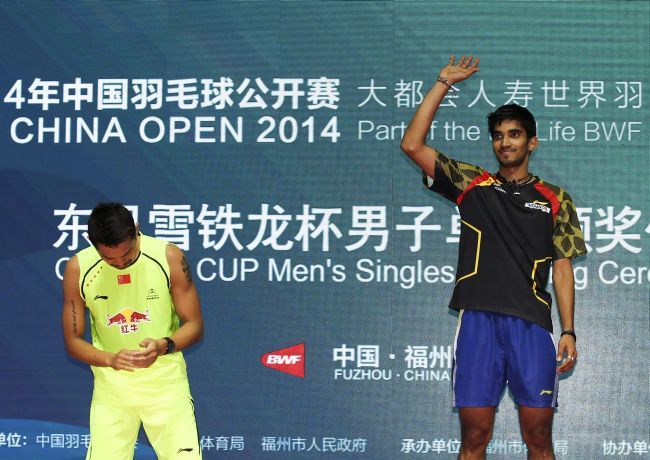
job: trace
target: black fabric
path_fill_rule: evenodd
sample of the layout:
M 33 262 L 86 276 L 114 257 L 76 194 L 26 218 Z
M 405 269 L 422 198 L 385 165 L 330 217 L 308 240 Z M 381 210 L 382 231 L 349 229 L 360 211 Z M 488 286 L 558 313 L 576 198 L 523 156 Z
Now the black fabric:
M 586 252 L 571 199 L 562 189 L 533 177 L 530 182 L 520 185 L 505 182 L 481 168 L 452 160 L 439 153 L 436 164 L 435 179 L 430 189 L 457 203 L 461 218 L 461 228 L 456 283 L 449 307 L 455 310 L 481 310 L 507 314 L 526 319 L 552 332 L 551 309 L 551 295 L 546 289 L 552 260 L 563 257 L 574 257 Z M 572 248 L 559 253 L 556 245 L 563 241 L 566 221 L 572 223 Z M 567 217 L 561 213 L 573 213 Z

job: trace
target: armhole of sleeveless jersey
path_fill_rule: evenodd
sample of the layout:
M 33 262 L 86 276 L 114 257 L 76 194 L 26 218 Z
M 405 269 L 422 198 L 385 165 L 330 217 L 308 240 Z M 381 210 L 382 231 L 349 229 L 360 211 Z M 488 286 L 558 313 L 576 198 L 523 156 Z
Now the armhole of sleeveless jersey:
M 102 261 L 102 259 L 100 259 L 90 266 L 88 270 L 84 273 L 83 278 L 81 278 L 80 289 L 80 295 L 85 302 L 84 284 L 87 276 L 94 267 Z
M 142 255 L 143 255 L 150 259 L 157 264 L 165 276 L 168 288 L 170 290 L 171 286 L 169 275 L 170 276 L 159 261 L 153 257 L 143 252 L 142 251 Z

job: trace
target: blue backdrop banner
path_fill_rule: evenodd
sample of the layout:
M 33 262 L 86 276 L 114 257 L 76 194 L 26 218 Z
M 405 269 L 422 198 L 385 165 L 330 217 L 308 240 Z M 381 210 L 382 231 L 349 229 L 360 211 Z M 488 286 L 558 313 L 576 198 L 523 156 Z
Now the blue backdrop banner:
M 500 105 L 513 102 L 529 108 L 537 118 L 540 146 L 531 159 L 531 172 L 571 192 L 590 253 L 574 261 L 579 364 L 561 380 L 553 444 L 557 459 L 650 458 L 649 410 L 650 240 L 648 101 L 650 1 L 538 2 L 421 1 L 279 2 L 0 2 L 0 206 L 3 232 L 0 254 L 0 302 L 3 320 L 0 407 L 0 458 L 83 458 L 89 442 L 88 419 L 93 377 L 88 367 L 67 357 L 61 334 L 62 272 L 68 258 L 88 245 L 85 226 L 90 211 L 98 201 L 121 201 L 131 209 L 145 234 L 170 240 L 186 252 L 199 290 L 206 326 L 204 341 L 185 353 L 204 457 L 236 459 L 456 458 L 460 443 L 458 416 L 450 401 L 455 314 L 446 308 L 455 282 L 460 220 L 455 206 L 422 188 L 420 172 L 398 148 L 409 119 L 451 54 L 473 53 L 481 58 L 480 71 L 446 96 L 426 141 L 454 158 L 496 171 L 485 116 Z M 526 458 L 514 403 L 507 391 L 502 398 L 488 455 L 496 459 Z M 143 433 L 135 450 L 137 459 L 156 458 Z M 559 318 L 554 308 L 555 340 L 559 338 Z

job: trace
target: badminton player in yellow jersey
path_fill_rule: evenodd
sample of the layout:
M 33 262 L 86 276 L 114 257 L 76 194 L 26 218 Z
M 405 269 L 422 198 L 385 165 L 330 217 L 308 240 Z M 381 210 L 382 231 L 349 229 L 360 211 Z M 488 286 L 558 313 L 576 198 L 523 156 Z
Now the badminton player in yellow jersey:
M 90 365 L 94 375 L 94 387 L 90 413 L 90 442 L 86 460 L 113 460 L 132 459 L 137 436 L 141 423 L 159 459 L 201 459 L 201 451 L 184 359 L 181 351 L 196 343 L 203 336 L 203 322 L 199 299 L 187 260 L 179 248 L 162 240 L 141 234 L 130 212 L 120 203 L 101 203 L 92 211 L 88 223 L 88 235 L 92 245 L 72 257 L 67 264 L 63 279 L 63 332 L 66 348 L 70 356 Z M 89 310 L 92 344 L 85 340 L 86 321 L 85 308 Z

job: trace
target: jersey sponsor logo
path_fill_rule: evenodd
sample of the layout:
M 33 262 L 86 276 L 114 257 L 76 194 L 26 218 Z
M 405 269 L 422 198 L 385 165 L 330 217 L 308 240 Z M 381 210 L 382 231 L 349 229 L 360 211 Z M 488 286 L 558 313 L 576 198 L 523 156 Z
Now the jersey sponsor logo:
M 493 184 L 497 184 L 497 183 L 493 177 L 488 177 L 488 178 L 476 184 L 478 186 L 489 186 Z
M 97 300 L 99 299 L 104 300 L 108 300 L 108 296 L 102 295 L 96 295 L 93 300 Z
M 118 285 L 126 284 L 130 284 L 131 282 L 130 274 L 119 274 L 121 275 L 117 275 L 117 279 Z
M 536 201 L 525 203 L 525 207 L 531 209 L 535 209 L 540 210 L 548 214 L 551 212 L 551 208 L 548 206 L 548 202 L 544 202 L 535 200 Z
M 545 395 L 545 394 L 552 395 L 552 390 L 550 390 L 542 389 L 540 393 L 540 396 Z
M 177 455 L 178 454 L 182 452 L 191 452 L 195 449 L 191 448 L 181 448 L 177 451 Z
M 502 193 L 507 194 L 506 190 L 501 187 L 500 185 L 495 183 L 494 187 L 493 188 L 498 191 Z
M 139 329 L 139 323 L 144 322 L 151 322 L 150 311 L 146 310 L 144 313 L 130 308 L 122 308 L 120 311 L 113 315 L 106 315 L 106 327 L 116 326 L 119 327 L 120 333 L 125 334 L 136 333 Z
M 159 299 L 159 297 L 155 290 L 152 288 L 151 290 L 150 288 L 146 296 L 146 300 L 155 300 Z
M 298 377 L 303 378 L 305 377 L 305 361 L 306 357 L 305 350 L 305 346 L 304 342 L 292 346 L 276 350 L 263 354 L 261 358 L 261 363 L 266 367 Z
M 112 316 L 111 316 L 107 314 L 107 326 L 118 325 L 123 324 L 127 322 L 126 317 L 120 312 L 116 314 Z

